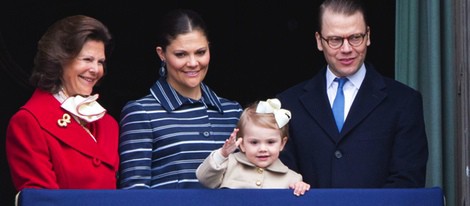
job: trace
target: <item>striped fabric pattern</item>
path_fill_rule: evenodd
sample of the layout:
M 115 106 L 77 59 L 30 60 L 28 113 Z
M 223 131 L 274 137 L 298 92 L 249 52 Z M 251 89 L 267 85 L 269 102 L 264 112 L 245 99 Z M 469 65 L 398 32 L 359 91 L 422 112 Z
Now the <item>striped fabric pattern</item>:
M 120 166 L 119 187 L 123 189 L 144 188 L 203 188 L 196 178 L 195 171 L 199 165 L 212 151 L 222 146 L 224 142 L 229 136 L 238 122 L 242 109 L 238 102 L 219 97 L 206 85 L 202 83 L 202 99 L 197 101 L 180 95 L 161 77 L 150 90 L 150 94 L 140 99 L 128 102 L 122 109 L 120 121 L 120 143 L 119 147 L 120 159 Z

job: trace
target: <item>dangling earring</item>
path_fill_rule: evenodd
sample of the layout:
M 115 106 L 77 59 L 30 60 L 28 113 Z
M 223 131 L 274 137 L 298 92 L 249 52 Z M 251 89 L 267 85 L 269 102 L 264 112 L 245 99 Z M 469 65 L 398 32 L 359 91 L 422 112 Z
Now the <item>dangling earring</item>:
M 159 74 L 161 77 L 165 77 L 166 75 L 166 70 L 165 65 L 166 67 L 166 63 L 163 59 L 161 62 L 161 66 L 159 70 Z

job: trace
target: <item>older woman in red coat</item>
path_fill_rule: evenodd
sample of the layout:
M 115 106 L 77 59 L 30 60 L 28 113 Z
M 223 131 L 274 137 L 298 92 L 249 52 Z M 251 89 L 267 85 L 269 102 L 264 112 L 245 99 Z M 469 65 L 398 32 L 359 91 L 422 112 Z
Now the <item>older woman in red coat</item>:
M 119 161 L 118 150 L 118 124 L 97 101 L 98 94 L 92 95 L 93 88 L 104 74 L 107 47 L 109 46 L 111 36 L 106 26 L 96 19 L 81 15 L 65 17 L 51 26 L 38 42 L 38 49 L 35 59 L 35 64 L 31 78 L 31 83 L 37 88 L 30 99 L 11 119 L 7 129 L 6 146 L 7 158 L 15 188 L 19 191 L 25 188 L 65 189 L 115 189 Z

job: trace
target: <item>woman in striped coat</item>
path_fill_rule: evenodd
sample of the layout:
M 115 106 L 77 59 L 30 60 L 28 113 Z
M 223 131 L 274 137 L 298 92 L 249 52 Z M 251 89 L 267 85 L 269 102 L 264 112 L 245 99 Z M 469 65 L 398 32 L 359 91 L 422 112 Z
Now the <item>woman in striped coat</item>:
M 159 71 L 160 77 L 150 89 L 150 94 L 140 99 L 128 102 L 121 111 L 119 151 L 120 155 L 120 188 L 126 189 L 141 188 L 203 188 L 196 178 L 195 171 L 205 158 L 214 150 L 222 146 L 237 124 L 242 108 L 238 102 L 219 97 L 203 81 L 207 73 L 210 59 L 210 51 L 207 31 L 204 22 L 198 14 L 190 10 L 174 10 L 165 16 L 160 27 L 156 51 L 162 62 L 162 66 Z

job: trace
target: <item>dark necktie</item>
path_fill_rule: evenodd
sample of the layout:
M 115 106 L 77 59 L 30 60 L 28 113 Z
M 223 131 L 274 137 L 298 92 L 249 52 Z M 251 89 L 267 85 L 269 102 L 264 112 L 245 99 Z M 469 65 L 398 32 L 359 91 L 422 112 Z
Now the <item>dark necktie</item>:
M 336 96 L 334 100 L 332 109 L 338 130 L 339 131 L 341 132 L 342 126 L 343 128 L 344 118 L 344 98 L 343 87 L 345 83 L 348 79 L 346 78 L 335 78 L 335 80 L 333 80 L 338 82 L 338 86 Z

